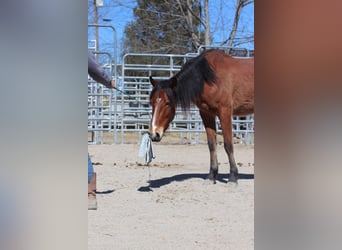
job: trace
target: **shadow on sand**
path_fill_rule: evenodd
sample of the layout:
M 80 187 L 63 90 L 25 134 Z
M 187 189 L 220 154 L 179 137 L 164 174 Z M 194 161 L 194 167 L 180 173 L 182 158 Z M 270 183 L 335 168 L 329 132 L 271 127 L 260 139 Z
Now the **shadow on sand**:
M 109 194 L 114 192 L 116 190 L 112 189 L 111 190 L 101 191 L 96 191 L 96 194 Z
M 191 173 L 189 174 L 181 174 L 154 180 L 150 180 L 148 186 L 143 186 L 139 188 L 138 187 L 138 191 L 143 192 L 153 192 L 153 188 L 159 188 L 166 185 L 170 184 L 171 182 L 178 181 L 184 181 L 190 179 L 197 178 L 205 180 L 207 180 L 207 178 L 208 174 Z M 217 181 L 219 182 L 226 183 L 228 182 L 229 174 L 218 174 L 217 177 Z M 254 179 L 254 174 L 239 174 L 239 179 Z

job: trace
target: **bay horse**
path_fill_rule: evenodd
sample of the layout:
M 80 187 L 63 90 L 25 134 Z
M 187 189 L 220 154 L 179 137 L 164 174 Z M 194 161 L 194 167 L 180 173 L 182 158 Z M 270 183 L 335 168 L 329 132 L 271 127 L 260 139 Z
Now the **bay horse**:
M 174 118 L 177 105 L 180 105 L 183 111 L 188 111 L 192 103 L 196 104 L 205 127 L 210 155 L 210 169 L 208 177 L 215 185 L 218 172 L 216 129 L 216 125 L 215 118 L 218 117 L 220 121 L 224 140 L 224 148 L 228 156 L 230 167 L 229 182 L 233 182 L 237 183 L 238 177 L 238 171 L 234 157 L 233 151 L 232 124 L 232 116 L 245 116 L 254 113 L 254 58 L 243 59 L 229 57 L 224 51 L 215 49 L 206 51 L 186 63 L 179 72 L 167 80 L 157 81 L 150 76 L 150 81 L 153 86 L 150 96 L 150 104 L 152 107 L 152 117 L 149 128 L 149 133 L 152 140 L 157 142 L 161 140 L 170 123 Z

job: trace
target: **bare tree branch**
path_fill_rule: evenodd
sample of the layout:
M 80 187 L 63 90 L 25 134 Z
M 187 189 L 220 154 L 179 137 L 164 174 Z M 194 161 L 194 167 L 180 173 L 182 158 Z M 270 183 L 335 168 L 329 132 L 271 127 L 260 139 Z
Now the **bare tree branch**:
M 254 0 L 238 0 L 235 15 L 233 25 L 229 36 L 228 39 L 222 42 L 221 45 L 227 44 L 228 47 L 232 47 L 236 34 L 239 22 L 240 15 L 243 8 L 244 7 L 254 2 Z

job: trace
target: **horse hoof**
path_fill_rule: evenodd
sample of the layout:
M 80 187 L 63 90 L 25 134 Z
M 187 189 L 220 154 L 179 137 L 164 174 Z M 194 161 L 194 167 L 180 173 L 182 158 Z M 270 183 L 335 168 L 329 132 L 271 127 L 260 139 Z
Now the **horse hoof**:
M 237 183 L 238 181 L 238 179 L 236 178 L 230 178 L 229 177 L 228 182 L 232 182 Z
M 238 174 L 230 174 L 228 178 L 228 182 L 236 183 L 237 185 L 238 179 Z

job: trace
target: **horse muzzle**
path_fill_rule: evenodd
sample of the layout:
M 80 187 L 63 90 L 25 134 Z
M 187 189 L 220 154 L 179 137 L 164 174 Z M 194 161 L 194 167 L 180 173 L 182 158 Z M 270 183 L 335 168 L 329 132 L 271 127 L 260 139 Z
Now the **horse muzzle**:
M 150 136 L 152 141 L 157 142 L 161 141 L 162 136 L 157 132 L 158 133 L 151 134 L 151 136 Z
M 157 142 L 161 141 L 162 138 L 164 133 L 164 128 L 160 126 L 158 127 L 150 126 L 149 130 L 149 134 L 152 141 Z
M 161 141 L 163 135 L 162 131 L 161 133 L 159 132 L 152 132 L 154 133 L 150 133 L 150 137 L 152 141 L 157 142 Z

